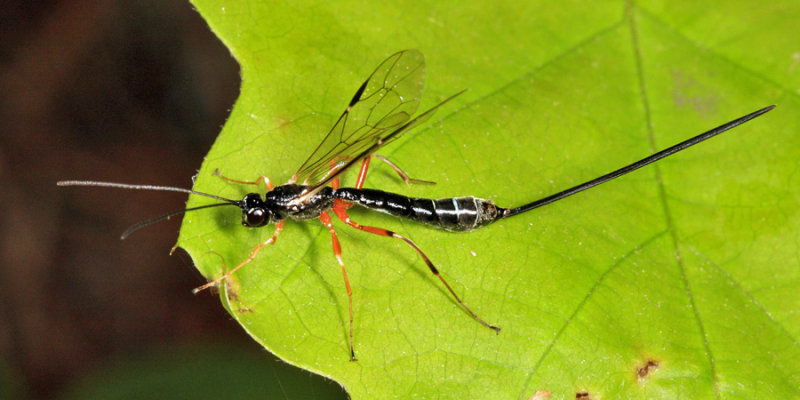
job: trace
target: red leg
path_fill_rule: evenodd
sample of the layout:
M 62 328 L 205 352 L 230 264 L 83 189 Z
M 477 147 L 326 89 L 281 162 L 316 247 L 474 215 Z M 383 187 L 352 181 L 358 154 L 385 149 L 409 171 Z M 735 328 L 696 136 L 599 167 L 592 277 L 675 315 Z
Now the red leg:
M 337 198 L 334 204 L 333 210 L 337 217 L 347 224 L 357 229 L 377 235 L 399 239 L 404 241 L 416 251 L 420 255 L 434 275 L 439 278 L 442 283 L 456 300 L 476 321 L 498 333 L 500 332 L 500 328 L 489 324 L 482 319 L 476 314 L 464 303 L 440 274 L 438 270 L 424 252 L 411 240 L 403 236 L 388 230 L 381 228 L 361 225 L 351 220 L 346 211 L 345 202 Z
M 249 257 L 238 265 L 218 278 L 194 289 L 192 293 L 196 294 L 201 291 L 216 285 L 228 278 L 239 269 L 252 261 L 263 247 L 269 244 L 274 244 L 283 228 L 285 220 L 282 220 L 276 224 L 276 228 L 273 235 L 268 239 L 253 249 Z
M 412 183 L 433 185 L 435 182 L 426 181 L 417 179 L 411 178 L 395 164 L 386 158 L 380 155 L 372 154 L 365 158 L 360 168 L 355 188 L 360 189 L 362 188 L 365 181 L 371 158 L 374 157 L 382 161 L 391 167 L 400 177 L 406 184 Z
M 354 352 L 353 325 L 354 317 L 353 319 L 352 296 L 352 291 L 341 254 L 341 246 L 332 224 L 331 218 L 327 212 L 323 212 L 319 217 L 323 224 L 329 229 L 332 239 L 333 252 L 341 268 L 348 296 L 349 308 L 349 316 L 350 330 L 349 328 L 350 341 L 351 361 L 356 361 Z
M 382 161 L 391 167 L 400 177 L 407 185 L 410 183 L 423 184 L 434 185 L 436 182 L 422 180 L 411 178 L 395 164 L 391 161 L 384 157 L 380 155 L 375 154 L 370 156 L 371 157 L 373 156 Z M 366 172 L 364 170 L 364 175 Z M 361 178 L 361 175 L 358 176 Z
M 360 189 L 362 188 L 366 178 L 367 171 L 369 167 L 370 162 L 372 155 L 369 155 L 364 159 L 360 168 L 355 188 Z
M 216 169 L 213 174 L 227 181 L 242 184 L 255 185 L 259 185 L 260 183 L 264 183 L 266 187 L 270 190 L 274 189 L 274 185 L 271 182 L 268 177 L 264 176 L 260 176 L 259 178 L 254 181 L 245 181 L 229 178 L 223 175 Z
M 331 187 L 334 189 L 339 189 L 340 185 L 340 181 L 338 177 L 331 181 Z M 329 173 L 333 173 L 335 168 L 336 168 L 337 162 L 336 164 L 336 159 L 332 160 L 331 161 L 331 172 Z
M 427 184 L 435 185 L 435 182 L 426 181 L 417 179 L 411 178 L 395 164 L 383 156 L 373 154 L 366 157 L 362 162 L 356 183 L 355 188 L 362 189 L 366 179 L 367 172 L 369 168 L 371 158 L 375 157 L 387 164 L 395 171 L 406 184 L 412 183 Z M 339 179 L 337 178 L 331 182 L 331 186 L 335 189 L 339 189 Z M 335 168 L 336 164 L 333 160 L 331 163 L 331 172 Z M 350 204 L 346 207 L 349 208 Z

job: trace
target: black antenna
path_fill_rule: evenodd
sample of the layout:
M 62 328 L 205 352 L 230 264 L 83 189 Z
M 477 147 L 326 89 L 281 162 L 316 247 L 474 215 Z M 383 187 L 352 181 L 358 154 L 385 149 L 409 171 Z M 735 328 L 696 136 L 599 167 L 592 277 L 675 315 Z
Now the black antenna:
M 133 190 L 168 191 L 179 192 L 198 195 L 224 201 L 226 203 L 219 203 L 178 210 L 173 211 L 163 215 L 134 224 L 123 232 L 120 238 L 123 240 L 136 231 L 149 225 L 169 219 L 174 216 L 188 212 L 202 209 L 222 206 L 233 205 L 239 207 L 241 202 L 209 194 L 187 189 L 175 187 L 150 185 L 141 185 L 94 181 L 82 181 L 72 180 L 70 181 L 61 181 L 57 182 L 57 186 L 89 186 L 119 188 Z
M 663 150 L 629 165 L 599 177 L 565 190 L 516 208 L 506 210 L 501 218 L 506 218 L 523 213 L 567 197 L 619 177 L 654 162 L 692 146 L 708 139 L 733 128 L 759 116 L 773 109 L 776 105 L 771 105 L 710 130 L 685 141 Z
M 218 203 L 185 209 L 172 211 L 164 215 L 136 223 L 124 231 L 121 235 L 120 239 L 123 240 L 136 231 L 147 226 L 163 221 L 168 220 L 173 216 L 185 213 L 191 211 L 221 206 L 225 206 L 232 205 L 229 203 Z

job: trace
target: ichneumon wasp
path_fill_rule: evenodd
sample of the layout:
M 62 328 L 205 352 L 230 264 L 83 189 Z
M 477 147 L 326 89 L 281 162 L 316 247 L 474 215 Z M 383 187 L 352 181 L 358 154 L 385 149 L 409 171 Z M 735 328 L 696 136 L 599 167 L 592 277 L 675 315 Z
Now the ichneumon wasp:
M 220 206 L 235 206 L 241 209 L 243 226 L 260 227 L 275 223 L 273 235 L 254 248 L 246 259 L 219 277 L 195 289 L 195 293 L 219 284 L 254 259 L 264 246 L 275 243 L 287 219 L 300 220 L 319 219 L 330 232 L 335 257 L 341 269 L 348 297 L 349 313 L 349 344 L 351 360 L 355 361 L 353 322 L 352 292 L 347 275 L 340 245 L 329 212 L 351 227 L 377 235 L 399 239 L 415 250 L 453 297 L 470 316 L 484 326 L 499 333 L 500 328 L 483 320 L 465 304 L 441 275 L 434 264 L 412 240 L 388 229 L 362 225 L 352 220 L 347 211 L 353 204 L 453 232 L 468 232 L 556 201 L 616 178 L 708 139 L 770 111 L 775 106 L 769 106 L 729 122 L 609 173 L 530 203 L 512 208 L 497 207 L 492 201 L 469 196 L 438 199 L 411 198 L 398 194 L 363 188 L 370 161 L 374 157 L 388 164 L 405 182 L 432 183 L 409 178 L 398 166 L 374 152 L 428 120 L 442 106 L 463 92 L 456 93 L 412 119 L 418 108 L 423 88 L 425 63 L 422 53 L 412 49 L 395 53 L 382 62 L 358 89 L 345 110 L 322 141 L 286 184 L 275 187 L 265 175 L 251 182 L 228 178 L 215 171 L 220 178 L 236 183 L 267 187 L 267 194 L 249 193 L 241 200 L 228 199 L 183 188 L 90 181 L 60 181 L 58 186 L 95 186 L 142 190 L 176 191 L 212 198 L 223 202 L 175 211 L 134 225 L 122 234 L 123 239 L 138 229 L 185 212 Z M 340 187 L 339 179 L 342 173 L 361 163 L 356 185 L 351 188 Z

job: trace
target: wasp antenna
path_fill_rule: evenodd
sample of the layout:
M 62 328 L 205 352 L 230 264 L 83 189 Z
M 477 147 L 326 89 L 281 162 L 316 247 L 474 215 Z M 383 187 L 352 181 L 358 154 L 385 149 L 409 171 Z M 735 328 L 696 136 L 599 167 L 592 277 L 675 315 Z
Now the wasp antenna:
M 119 239 L 123 240 L 136 231 L 147 226 L 163 221 L 168 220 L 173 216 L 183 214 L 190 211 L 222 206 L 237 205 L 239 204 L 223 203 L 217 203 L 208 205 L 172 211 L 164 215 L 136 223 L 124 231 Z
M 88 181 L 70 180 L 68 181 L 58 181 L 56 186 L 88 186 L 105 187 L 126 189 L 133 190 L 167 191 L 179 192 L 203 196 L 223 201 L 233 205 L 238 205 L 237 201 L 209 194 L 187 189 L 175 187 L 150 185 L 142 185 L 94 181 Z

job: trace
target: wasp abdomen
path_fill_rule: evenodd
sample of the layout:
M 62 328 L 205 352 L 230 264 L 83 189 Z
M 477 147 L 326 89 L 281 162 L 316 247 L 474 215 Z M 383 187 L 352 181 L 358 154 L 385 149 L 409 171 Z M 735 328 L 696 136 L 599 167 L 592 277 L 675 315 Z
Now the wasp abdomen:
M 467 232 L 489 224 L 501 217 L 503 209 L 498 207 L 491 201 L 470 196 L 438 199 L 412 198 L 397 194 L 371 189 L 343 188 L 335 191 L 334 196 L 343 200 L 396 216 L 427 224 L 444 230 L 456 232 Z

